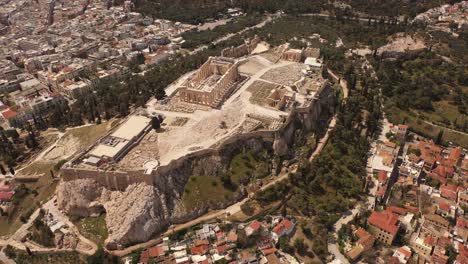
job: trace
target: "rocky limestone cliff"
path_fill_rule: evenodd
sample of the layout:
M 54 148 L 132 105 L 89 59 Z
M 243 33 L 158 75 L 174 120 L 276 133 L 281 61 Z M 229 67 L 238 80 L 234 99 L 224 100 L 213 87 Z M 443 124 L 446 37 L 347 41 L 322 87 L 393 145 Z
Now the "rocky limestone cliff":
M 243 192 L 239 192 L 237 196 L 226 203 L 206 204 L 194 210 L 186 210 L 181 200 L 186 183 L 192 175 L 202 175 L 216 177 L 227 171 L 231 159 L 241 151 L 250 151 L 259 152 L 266 148 L 272 150 L 276 156 L 289 157 L 292 153 L 291 146 L 307 133 L 314 130 L 319 122 L 327 119 L 332 113 L 334 97 L 333 89 L 329 88 L 323 92 L 319 99 L 309 109 L 299 109 L 291 115 L 283 128 L 278 131 L 269 131 L 235 136 L 213 149 L 193 153 L 172 162 L 168 166 L 160 167 L 150 175 L 144 175 L 141 181 L 134 180 L 140 176 L 134 172 L 126 177 L 119 176 L 118 181 L 120 185 L 117 189 L 114 184 L 110 184 L 109 178 L 117 178 L 114 174 L 103 172 L 93 174 L 85 172 L 77 176 L 71 172 L 63 177 L 58 189 L 58 202 L 60 209 L 69 215 L 84 217 L 106 212 L 106 221 L 109 234 L 105 244 L 107 248 L 112 249 L 121 248 L 129 244 L 145 241 L 171 224 L 185 222 L 201 215 L 211 209 L 219 209 L 224 208 L 242 198 Z
M 229 162 L 233 155 L 238 152 L 239 147 L 259 151 L 265 147 L 262 139 L 249 139 L 243 145 L 235 144 L 228 145 L 219 152 L 208 155 L 197 156 L 184 160 L 175 161 L 170 167 L 163 170 L 153 176 L 153 185 L 143 182 L 130 184 L 123 190 L 112 190 L 101 183 L 91 178 L 78 179 L 69 181 L 61 181 L 58 188 L 58 207 L 67 214 L 82 217 L 87 217 L 106 212 L 106 222 L 109 235 L 105 243 L 108 249 L 121 248 L 126 245 L 147 240 L 154 234 L 162 231 L 170 224 L 184 222 L 203 214 L 210 209 L 218 209 L 223 208 L 243 197 L 244 193 L 242 191 L 228 203 L 206 204 L 195 210 L 186 210 L 181 200 L 185 185 L 191 175 L 205 175 L 215 177 L 228 169 Z

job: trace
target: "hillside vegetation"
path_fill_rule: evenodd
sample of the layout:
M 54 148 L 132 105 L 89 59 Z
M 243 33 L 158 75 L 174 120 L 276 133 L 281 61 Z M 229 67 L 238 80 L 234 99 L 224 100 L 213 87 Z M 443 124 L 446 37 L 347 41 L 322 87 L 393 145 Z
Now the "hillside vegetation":
M 228 7 L 239 7 L 248 12 L 268 12 L 272 13 L 281 10 L 289 14 L 314 13 L 325 11 L 337 13 L 354 14 L 363 14 L 371 16 L 380 16 L 393 17 L 402 15 L 413 17 L 418 14 L 436 6 L 446 3 L 452 3 L 459 2 L 459 0 L 416 0 L 412 1 L 400 0 L 351 0 L 337 1 L 315 0 L 136 0 L 137 11 L 151 16 L 195 24 L 201 23 L 207 19 L 219 17 L 219 13 L 225 12 Z

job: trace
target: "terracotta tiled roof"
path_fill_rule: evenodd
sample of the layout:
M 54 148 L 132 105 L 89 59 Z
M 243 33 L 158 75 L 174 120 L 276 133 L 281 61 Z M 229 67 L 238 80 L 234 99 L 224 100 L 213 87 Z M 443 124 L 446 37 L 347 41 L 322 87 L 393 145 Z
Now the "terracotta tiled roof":
M 227 236 L 228 243 L 229 242 L 236 242 L 238 237 L 235 231 L 230 231 Z
M 216 237 L 219 239 L 223 237 L 224 235 L 225 234 L 221 231 L 217 231 L 219 232 L 216 232 Z
M 163 247 L 161 246 L 154 246 L 156 247 L 149 248 L 149 256 L 152 257 L 158 257 L 164 255 L 165 251 Z
M 209 245 L 209 241 L 206 239 L 196 239 L 194 242 L 195 246 L 205 245 Z
M 269 248 L 267 249 L 263 249 L 262 252 L 265 256 L 276 252 L 279 251 L 275 248 Z
M 398 215 L 403 215 L 407 213 L 407 209 L 395 206 L 390 206 L 386 209 L 393 213 L 400 214 Z
M 378 180 L 380 183 L 384 183 L 386 182 L 388 177 L 387 176 L 387 172 L 382 170 L 381 169 L 378 173 Z
M 259 229 L 262 225 L 262 223 L 256 220 L 255 220 L 251 223 L 250 223 L 249 227 L 253 229 L 254 230 L 255 230 Z
M 427 176 L 433 179 L 437 180 L 443 184 L 446 184 L 447 182 L 447 178 L 439 176 L 439 175 L 433 172 L 431 172 L 427 174 Z
M 388 211 L 379 212 L 375 211 L 374 210 L 368 220 L 368 222 L 372 225 L 373 225 L 394 235 L 397 233 L 399 228 L 398 223 L 398 216 Z
M 17 116 L 17 113 L 14 111 L 10 109 L 9 109 L 5 111 L 4 111 L 1 113 L 2 115 L 5 119 L 9 119 L 13 118 Z
M 457 186 L 449 184 L 445 185 L 440 187 L 441 195 L 442 197 L 455 200 L 457 199 L 457 190 L 458 190 Z
M 458 246 L 459 253 L 456 260 L 457 260 L 457 263 L 468 263 L 468 247 L 460 243 Z
M 451 244 L 451 240 L 449 238 L 445 237 L 440 237 L 437 242 L 437 246 L 443 249 L 445 249 L 447 245 Z
M 449 155 L 449 159 L 456 161 L 458 161 L 461 157 L 461 148 L 453 148 L 450 153 Z
M 149 252 L 150 251 L 147 250 L 143 251 L 140 255 L 140 262 L 143 263 L 147 263 L 149 260 Z
M 411 251 L 409 251 L 403 247 L 401 247 L 397 250 L 407 258 L 411 257 L 412 254 Z
M 195 246 L 191 247 L 191 254 L 196 255 L 202 255 L 206 254 L 206 253 L 208 250 L 209 249 L 208 245 L 198 245 L 200 246 Z
M 426 245 L 435 246 L 437 241 L 437 238 L 431 235 L 429 235 L 424 238 L 424 242 Z
M 1 192 L 0 195 L 0 200 L 6 201 L 10 201 L 12 198 L 14 194 L 14 192 Z
M 405 205 L 405 208 L 414 213 L 418 213 L 419 211 L 420 210 L 416 207 L 409 205 Z
M 436 249 L 432 255 L 432 259 L 434 263 L 435 264 L 446 264 L 448 261 L 448 256 L 447 256 L 442 252 Z
M 431 172 L 433 172 L 442 177 L 447 178 L 449 176 L 453 175 L 454 171 L 453 167 L 448 167 L 440 165 L 439 165 Z
M 11 186 L 7 185 L 0 185 L 0 192 L 10 191 L 11 190 Z
M 446 203 L 440 203 L 439 205 L 439 209 L 440 209 L 446 212 L 450 212 L 450 206 Z
M 461 217 L 459 217 L 457 218 L 456 227 L 463 228 L 467 228 L 468 226 L 468 221 Z
M 359 239 L 356 243 L 363 246 L 362 247 L 366 250 L 369 250 L 374 245 L 375 239 L 373 236 L 368 233 L 367 235 Z
M 228 249 L 226 245 L 221 245 L 223 246 L 218 246 L 217 249 L 218 254 L 222 254 L 224 252 Z
M 355 235 L 359 238 L 361 238 L 370 234 L 365 230 L 362 228 L 358 228 L 360 229 L 356 230 Z
M 427 214 L 429 215 L 425 215 L 425 219 L 430 221 L 438 223 L 444 226 L 448 226 L 449 224 L 449 223 L 446 219 L 439 215 L 433 214 Z
M 279 236 L 283 235 L 286 231 L 292 229 L 294 226 L 294 224 L 289 220 L 285 218 L 279 223 L 279 224 L 274 227 L 272 231 L 278 235 Z

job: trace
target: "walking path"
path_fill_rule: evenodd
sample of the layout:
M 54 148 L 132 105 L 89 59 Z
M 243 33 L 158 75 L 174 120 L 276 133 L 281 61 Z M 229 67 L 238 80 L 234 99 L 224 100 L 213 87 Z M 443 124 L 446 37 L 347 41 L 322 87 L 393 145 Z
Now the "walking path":
M 262 28 L 263 27 L 275 19 L 279 17 L 280 17 L 280 15 L 274 14 L 272 15 L 267 15 L 266 19 L 265 19 L 259 23 L 253 26 L 245 28 L 243 30 L 233 33 L 228 34 L 213 41 L 211 44 L 215 45 L 239 35 L 249 30 L 254 29 Z M 200 46 L 189 53 L 190 55 L 195 54 L 203 50 L 207 49 L 209 45 L 202 45 Z

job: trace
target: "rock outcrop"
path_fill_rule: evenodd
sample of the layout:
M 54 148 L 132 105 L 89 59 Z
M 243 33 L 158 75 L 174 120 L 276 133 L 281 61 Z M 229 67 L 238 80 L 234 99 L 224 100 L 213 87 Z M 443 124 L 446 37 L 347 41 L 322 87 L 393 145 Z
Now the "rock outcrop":
M 226 202 L 205 204 L 194 210 L 187 210 L 182 203 L 182 197 L 186 183 L 192 175 L 200 175 L 216 177 L 226 172 L 233 157 L 241 151 L 248 151 L 259 152 L 266 149 L 273 155 L 284 157 L 291 157 L 293 144 L 309 132 L 315 131 L 333 112 L 334 92 L 331 87 L 326 87 L 308 108 L 298 109 L 288 117 L 283 127 L 277 131 L 257 131 L 247 134 L 236 135 L 213 147 L 189 154 L 155 170 L 150 174 L 146 174 L 142 171 L 119 172 L 115 171 L 84 171 L 62 170 L 62 180 L 58 189 L 58 202 L 60 209 L 69 215 L 84 217 L 106 212 L 106 221 L 109 235 L 105 243 L 107 248 L 112 249 L 121 248 L 129 244 L 145 241 L 171 224 L 182 223 L 201 215 L 211 209 L 219 209 L 227 207 L 243 197 L 243 191 L 239 191 L 237 196 Z

